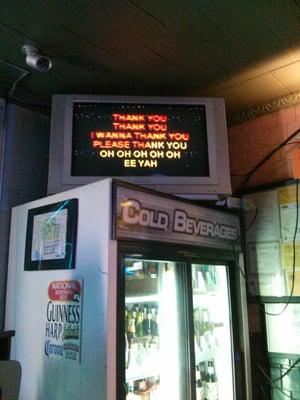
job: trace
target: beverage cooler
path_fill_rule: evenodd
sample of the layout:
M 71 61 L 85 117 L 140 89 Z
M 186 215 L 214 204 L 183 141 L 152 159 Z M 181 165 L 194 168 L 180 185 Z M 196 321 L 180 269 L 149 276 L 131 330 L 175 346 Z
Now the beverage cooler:
M 23 369 L 20 400 L 70 400 L 86 398 L 93 400 L 251 400 L 248 330 L 244 280 L 241 274 L 243 268 L 239 242 L 240 235 L 239 220 L 237 216 L 123 183 L 108 179 L 17 207 L 13 209 L 7 292 L 6 329 L 17 331 L 12 346 L 12 357 L 20 361 Z
M 122 266 L 125 277 L 125 309 L 120 306 L 125 315 L 123 333 L 125 329 L 125 358 L 119 366 L 125 366 L 124 382 L 126 382 L 127 399 L 154 400 L 170 398 L 174 399 L 225 400 L 236 398 L 235 354 L 233 325 L 237 322 L 232 314 L 231 296 L 229 278 L 226 264 L 199 261 L 197 258 L 191 262 L 175 261 L 171 254 L 176 254 L 176 249 L 169 253 L 169 260 L 156 257 L 139 258 L 129 255 L 123 258 Z

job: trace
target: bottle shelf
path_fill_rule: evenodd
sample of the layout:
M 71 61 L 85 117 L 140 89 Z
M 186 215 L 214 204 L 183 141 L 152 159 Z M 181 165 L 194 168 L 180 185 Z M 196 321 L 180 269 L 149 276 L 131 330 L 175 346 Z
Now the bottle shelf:
M 156 369 L 147 370 L 131 371 L 126 372 L 126 382 L 135 381 L 148 378 L 155 376 L 159 376 L 160 375 L 156 367 Z
M 158 302 L 159 299 L 157 294 L 150 294 L 146 295 L 142 295 L 126 297 L 125 300 L 125 304 L 132 304 L 137 303 Z
M 139 295 L 150 294 L 157 294 L 158 292 L 158 279 L 156 278 L 135 278 L 131 279 L 126 279 L 125 284 L 126 293 L 130 295 L 130 294 L 135 295 L 135 294 Z
M 152 338 L 149 336 L 143 336 L 145 337 L 133 338 L 130 347 L 126 352 L 126 381 L 134 380 L 142 379 L 156 375 L 159 375 L 158 371 L 159 369 L 159 346 L 158 337 Z
M 204 361 L 208 361 L 212 359 L 216 359 L 218 356 L 218 350 L 214 349 L 215 350 L 211 350 L 204 352 L 199 352 L 195 357 L 196 364 Z
M 206 361 L 215 358 L 218 354 L 220 350 L 220 349 L 216 342 L 208 344 L 204 338 L 203 335 L 200 339 L 200 343 L 197 343 L 199 342 L 195 340 L 195 357 L 197 362 Z
M 212 291 L 204 291 L 200 289 L 193 289 L 193 296 L 199 296 L 203 297 L 201 296 L 208 297 L 214 297 L 216 296 L 216 292 Z

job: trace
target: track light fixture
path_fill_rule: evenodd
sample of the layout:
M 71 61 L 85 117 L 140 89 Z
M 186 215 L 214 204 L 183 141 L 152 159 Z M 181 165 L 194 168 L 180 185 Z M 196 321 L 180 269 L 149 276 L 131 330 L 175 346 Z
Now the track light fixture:
M 34 46 L 26 44 L 22 48 L 22 54 L 24 54 L 26 58 L 25 59 L 26 64 L 33 69 L 40 72 L 47 72 L 51 69 L 52 65 L 52 63 L 51 59 L 45 56 L 40 54 L 38 49 Z

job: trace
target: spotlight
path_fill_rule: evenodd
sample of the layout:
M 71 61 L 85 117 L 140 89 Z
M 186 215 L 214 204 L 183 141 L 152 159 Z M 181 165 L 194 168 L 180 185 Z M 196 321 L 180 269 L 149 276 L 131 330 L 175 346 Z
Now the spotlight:
M 24 54 L 26 58 L 25 59 L 26 64 L 30 67 L 40 72 L 47 72 L 51 69 L 52 65 L 52 63 L 51 59 L 47 57 L 40 54 L 38 49 L 35 47 L 31 45 L 24 45 L 22 48 L 22 54 Z

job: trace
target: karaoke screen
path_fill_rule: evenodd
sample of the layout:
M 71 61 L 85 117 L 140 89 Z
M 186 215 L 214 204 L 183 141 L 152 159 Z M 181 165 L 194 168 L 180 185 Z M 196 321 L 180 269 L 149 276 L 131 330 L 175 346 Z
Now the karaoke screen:
M 209 177 L 209 168 L 206 117 L 205 105 L 133 104 L 89 102 L 74 102 L 73 110 L 72 176 L 164 176 Z

